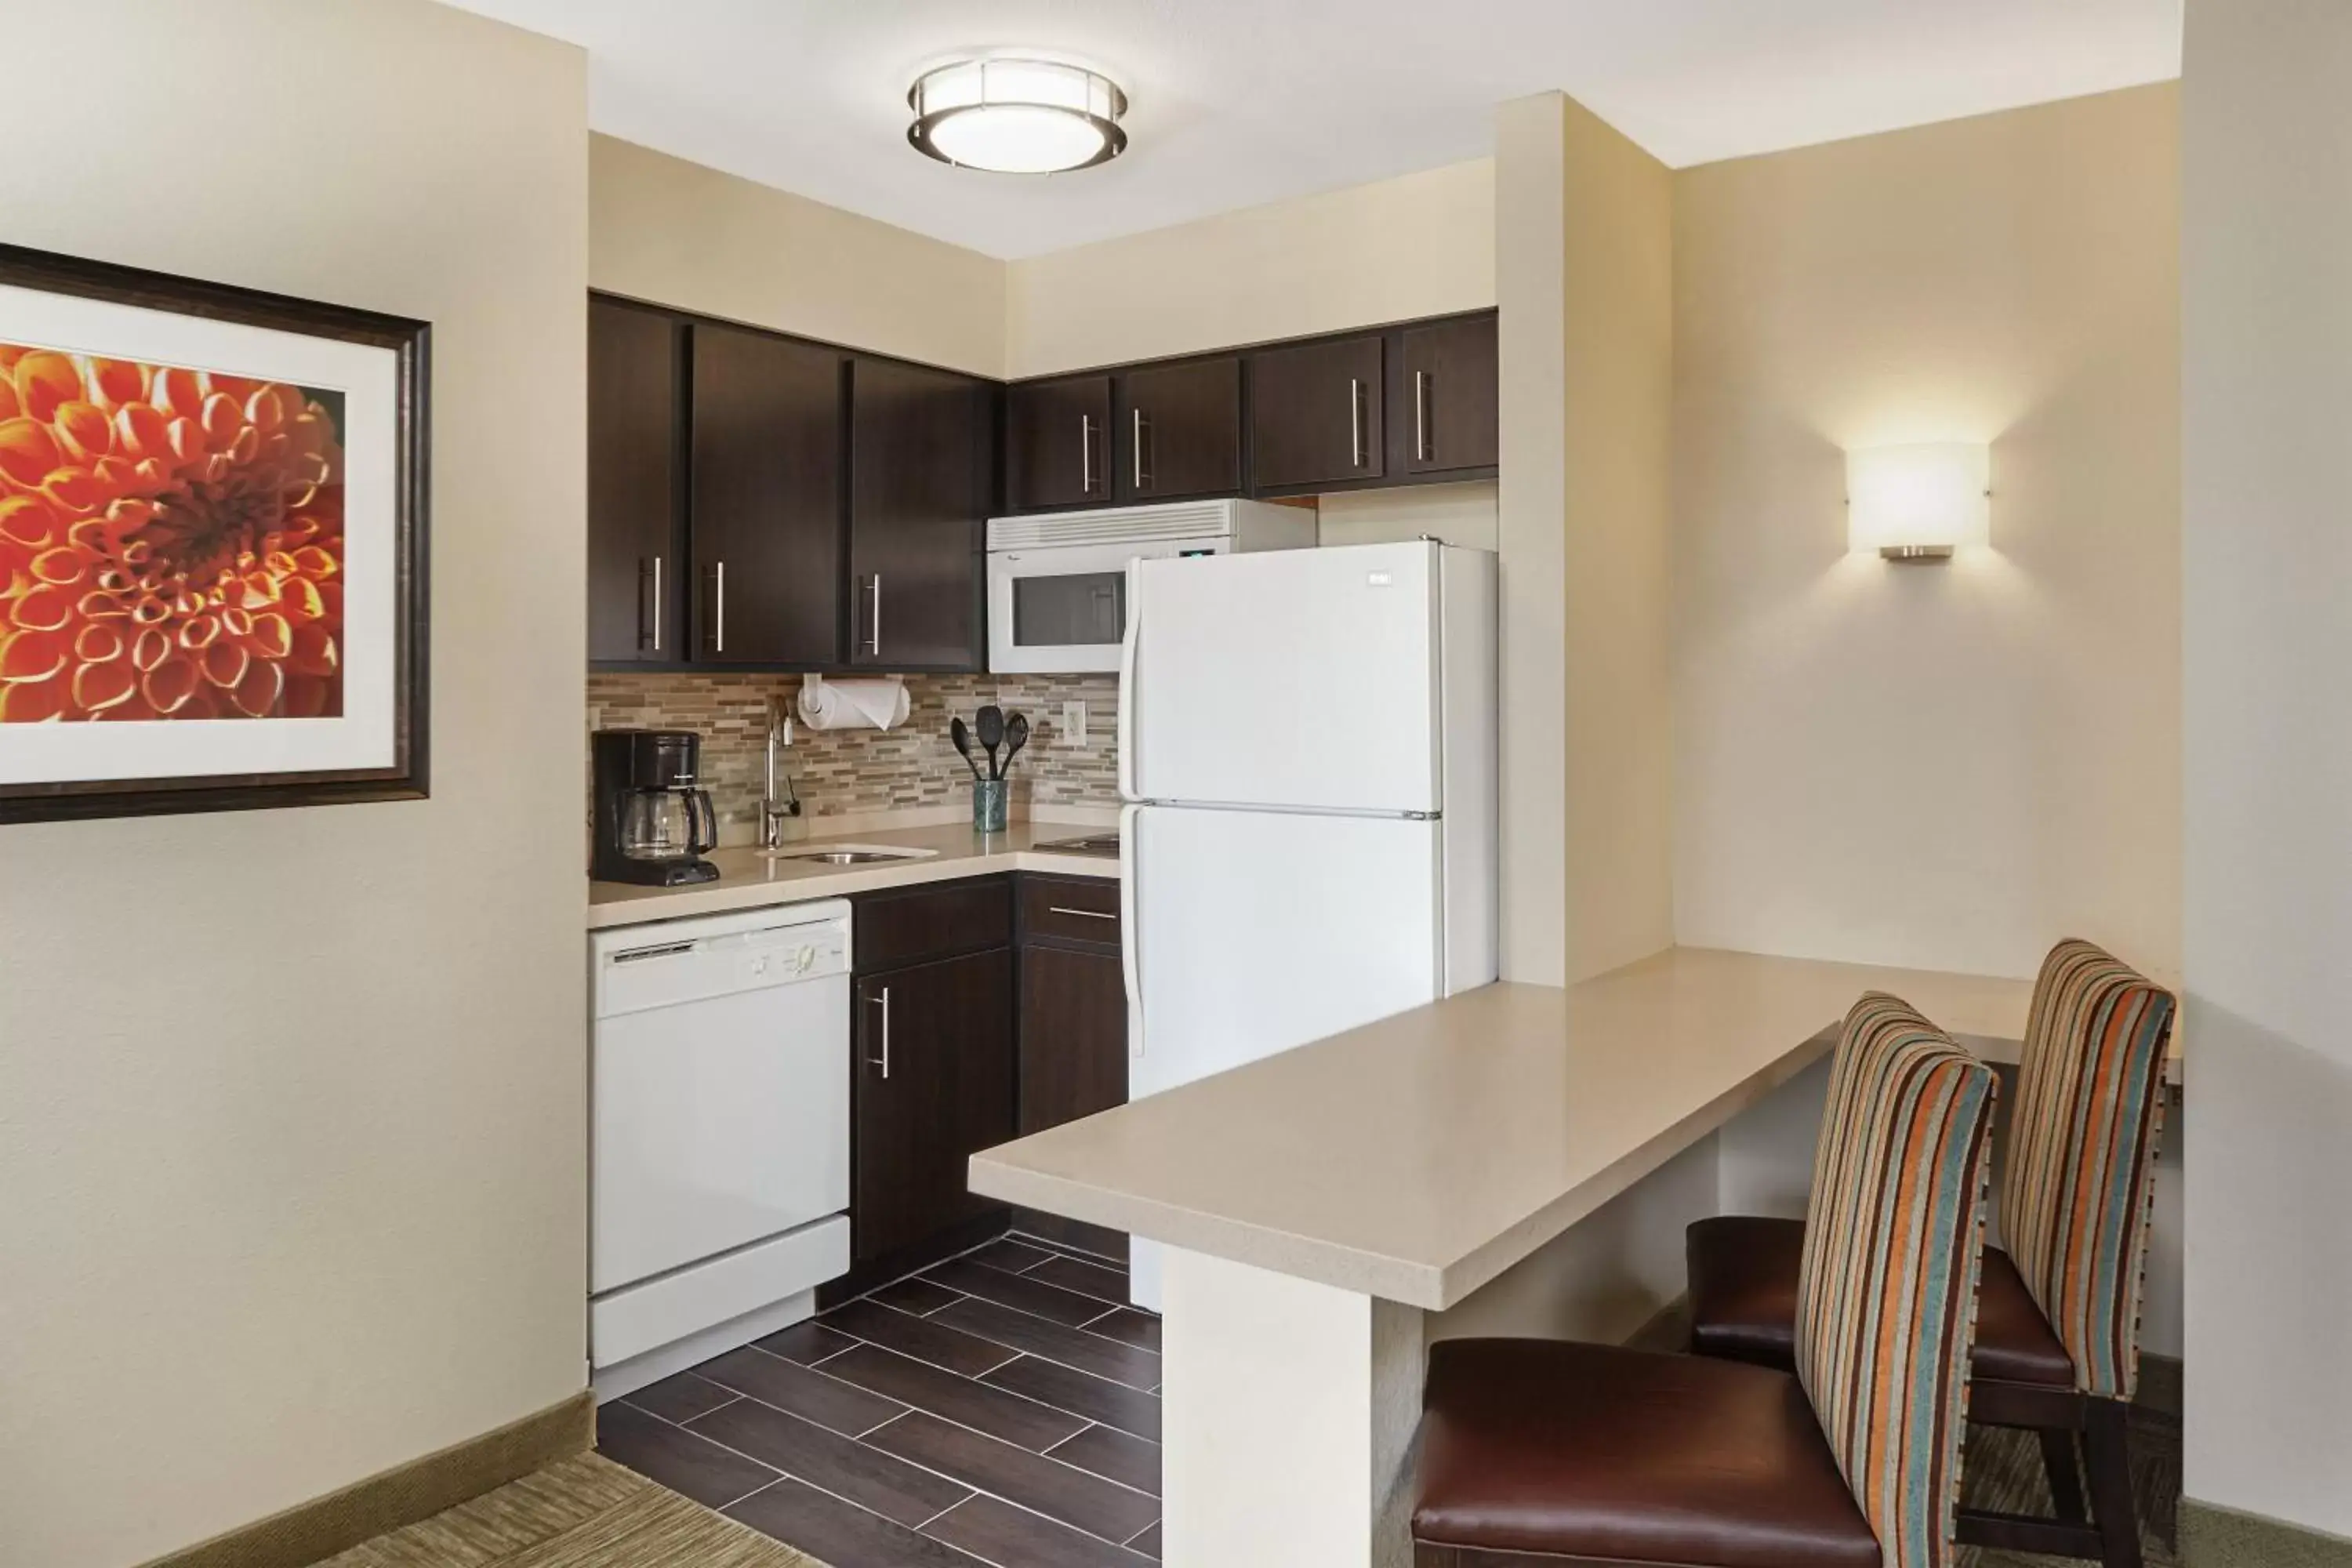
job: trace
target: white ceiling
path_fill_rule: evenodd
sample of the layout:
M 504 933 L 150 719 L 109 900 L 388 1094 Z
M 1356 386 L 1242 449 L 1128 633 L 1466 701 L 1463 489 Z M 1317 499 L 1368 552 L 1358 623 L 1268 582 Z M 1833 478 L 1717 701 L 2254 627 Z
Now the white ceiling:
M 1488 154 L 1494 104 L 1538 90 L 1562 89 L 1675 167 L 2168 79 L 2179 71 L 2182 0 L 452 0 L 467 8 L 583 45 L 590 51 L 592 120 L 597 130 L 994 255 L 1018 257 Z M 1130 151 L 1108 166 L 1050 177 L 990 175 L 934 163 L 907 146 L 905 89 L 917 70 L 963 52 L 1017 46 L 1105 68 L 1130 91 Z

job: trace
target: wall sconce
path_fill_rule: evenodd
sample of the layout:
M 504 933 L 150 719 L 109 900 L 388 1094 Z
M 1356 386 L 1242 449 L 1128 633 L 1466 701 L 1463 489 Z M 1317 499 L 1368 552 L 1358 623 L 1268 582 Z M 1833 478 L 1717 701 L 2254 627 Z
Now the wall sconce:
M 1948 560 L 1958 544 L 1984 544 L 1989 539 L 1990 448 L 1970 443 L 1927 443 L 1853 450 L 1846 454 L 1850 549 L 1876 549 L 1883 557 L 1895 561 Z

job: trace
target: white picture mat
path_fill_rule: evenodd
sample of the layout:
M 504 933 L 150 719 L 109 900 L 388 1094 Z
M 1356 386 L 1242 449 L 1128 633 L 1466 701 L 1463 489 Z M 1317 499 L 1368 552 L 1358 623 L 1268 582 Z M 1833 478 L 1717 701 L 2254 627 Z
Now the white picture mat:
M 395 350 L 0 284 L 0 342 L 196 369 L 343 393 L 344 490 L 342 715 L 338 718 L 0 724 L 0 784 L 390 768 L 396 763 L 394 681 L 397 595 L 395 536 L 400 363 Z

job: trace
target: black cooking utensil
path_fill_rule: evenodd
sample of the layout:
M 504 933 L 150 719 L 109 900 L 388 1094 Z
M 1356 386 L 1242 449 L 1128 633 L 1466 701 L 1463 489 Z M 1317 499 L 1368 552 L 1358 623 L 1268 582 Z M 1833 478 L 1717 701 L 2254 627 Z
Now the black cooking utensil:
M 1003 776 L 996 754 L 1004 739 L 1004 717 L 1001 708 L 991 703 L 979 709 L 976 715 L 975 732 L 980 743 L 989 756 L 989 779 L 995 780 Z
M 1007 745 L 1003 765 L 1003 772 L 1008 773 L 1014 758 L 1029 741 L 1030 724 L 1024 714 L 1015 713 L 1007 721 L 1005 731 Z
M 978 764 L 971 755 L 970 731 L 964 721 L 959 715 L 951 720 L 950 737 L 955 749 L 962 755 L 977 781 L 983 776 Z

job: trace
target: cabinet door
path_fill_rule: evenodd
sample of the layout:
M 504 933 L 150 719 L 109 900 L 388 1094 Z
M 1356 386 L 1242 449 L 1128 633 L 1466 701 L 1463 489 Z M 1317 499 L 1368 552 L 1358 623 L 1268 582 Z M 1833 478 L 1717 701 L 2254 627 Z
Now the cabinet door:
M 1006 470 L 1008 507 L 1014 511 L 1090 502 L 1101 504 L 1112 500 L 1112 377 L 1099 374 L 1014 384 L 1008 390 L 1006 403 Z
M 588 658 L 593 660 L 667 660 L 683 658 L 686 631 L 677 618 L 681 562 L 677 547 L 681 326 L 666 314 L 593 297 L 589 300 L 588 595 Z
M 1124 374 L 1118 481 L 1123 500 L 1149 500 L 1238 492 L 1241 482 L 1240 364 L 1237 357 L 1139 368 Z
M 967 1191 L 967 1156 L 1015 1136 L 1011 950 L 997 950 L 865 977 L 857 985 L 855 1173 L 852 1214 L 854 1254 L 860 1263 L 883 1258 L 994 1205 Z
M 840 657 L 842 358 L 836 352 L 764 334 L 699 324 L 692 331 L 690 519 L 696 574 L 693 585 L 694 658 L 718 663 L 831 665 Z
M 1396 458 L 1404 473 L 1421 473 L 1491 467 L 1498 462 L 1498 379 L 1496 319 L 1487 318 L 1403 329 L 1401 334 L 1402 393 L 1408 404 L 1397 424 Z
M 1020 991 L 1020 1133 L 1024 1136 L 1126 1103 L 1128 1097 L 1127 1021 L 1121 961 L 1117 954 L 1034 945 L 1022 949 Z
M 1314 342 L 1252 354 L 1252 479 L 1258 488 L 1275 488 L 1381 477 L 1383 473 L 1383 341 L 1377 336 Z
M 891 669 L 925 667 L 972 669 L 980 667 L 987 437 L 983 387 L 964 376 L 891 362 L 858 360 L 852 380 L 851 663 Z

